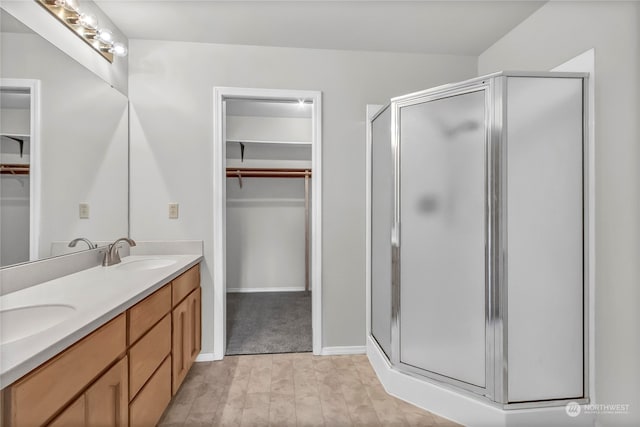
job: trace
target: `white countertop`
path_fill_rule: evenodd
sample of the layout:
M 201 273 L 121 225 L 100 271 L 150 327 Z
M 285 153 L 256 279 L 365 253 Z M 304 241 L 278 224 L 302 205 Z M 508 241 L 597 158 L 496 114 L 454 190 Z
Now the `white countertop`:
M 23 289 L 0 297 L 0 310 L 5 310 L 36 305 L 65 305 L 74 307 L 63 321 L 30 336 L 0 345 L 0 387 L 4 388 L 112 319 L 149 295 L 194 265 L 201 261 L 202 255 L 146 255 L 124 257 L 121 264 L 108 267 L 98 266 Z M 140 261 L 146 259 L 163 259 L 176 261 L 172 265 L 146 270 L 128 270 L 120 267 L 135 261 Z M 0 334 L 13 326 L 10 324 L 2 324 Z

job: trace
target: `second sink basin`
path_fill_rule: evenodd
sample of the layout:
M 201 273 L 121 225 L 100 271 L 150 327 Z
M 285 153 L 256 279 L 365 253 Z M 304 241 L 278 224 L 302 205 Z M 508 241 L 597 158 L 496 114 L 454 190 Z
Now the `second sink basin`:
M 127 262 L 121 264 L 116 267 L 118 269 L 128 271 L 151 270 L 166 267 L 176 263 L 176 260 L 157 258 L 159 259 L 145 259 L 135 260 Z
M 52 304 L 48 305 L 36 305 L 13 308 L 0 311 L 0 344 L 4 344 L 16 341 L 50 328 L 62 322 L 76 310 L 73 306 L 60 304 Z

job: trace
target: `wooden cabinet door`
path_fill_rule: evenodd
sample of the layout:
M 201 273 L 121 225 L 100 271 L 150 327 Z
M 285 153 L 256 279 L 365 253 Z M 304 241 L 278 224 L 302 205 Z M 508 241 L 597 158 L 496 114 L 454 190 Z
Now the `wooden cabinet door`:
M 86 412 L 85 417 L 88 427 L 128 427 L 128 358 L 124 357 L 93 384 L 85 393 L 85 408 Z
M 31 372 L 3 391 L 8 403 L 3 415 L 6 426 L 21 427 L 28 427 L 44 425 L 59 411 L 70 403 L 74 397 L 79 394 L 105 369 L 126 351 L 126 316 L 122 314 Z
M 172 315 L 173 321 L 172 344 L 172 362 L 173 366 L 172 375 L 172 393 L 174 396 L 180 385 L 184 379 L 188 371 L 190 366 L 187 355 L 184 350 L 186 348 L 188 337 L 191 335 L 190 330 L 191 324 L 188 313 L 190 298 L 186 297 L 179 305 L 174 308 Z
M 194 362 L 201 350 L 201 288 L 198 287 L 190 296 L 189 309 L 189 316 L 192 323 L 191 334 L 188 341 L 189 346 L 187 350 L 191 364 Z
M 85 416 L 86 412 L 85 405 L 85 395 L 83 394 L 70 406 L 61 413 L 48 427 L 80 427 L 85 425 Z
M 176 393 L 183 380 L 198 354 L 201 346 L 201 339 L 200 335 L 201 321 L 201 294 L 200 288 L 198 288 L 184 299 L 173 311 L 173 319 L 172 354 L 173 364 L 172 387 L 172 394 Z
M 128 365 L 127 356 L 117 363 L 96 381 L 72 404 L 59 415 L 48 427 L 128 427 Z

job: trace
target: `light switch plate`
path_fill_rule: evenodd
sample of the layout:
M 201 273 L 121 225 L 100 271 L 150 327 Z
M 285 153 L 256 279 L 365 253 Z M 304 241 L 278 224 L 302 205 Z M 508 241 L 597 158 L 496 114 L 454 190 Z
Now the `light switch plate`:
M 82 219 L 88 219 L 90 215 L 90 210 L 89 203 L 85 202 L 81 202 L 83 203 L 79 203 L 79 218 Z
M 174 202 L 175 203 L 169 203 L 169 218 L 172 219 L 177 219 L 179 216 L 179 204 Z

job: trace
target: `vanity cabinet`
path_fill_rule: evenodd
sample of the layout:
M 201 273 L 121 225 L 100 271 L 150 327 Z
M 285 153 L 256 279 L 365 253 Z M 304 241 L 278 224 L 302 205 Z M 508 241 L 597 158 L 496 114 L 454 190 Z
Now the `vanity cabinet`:
M 173 396 L 177 391 L 198 354 L 201 346 L 201 302 L 199 265 L 196 265 L 146 298 L 2 391 L 2 425 L 6 427 L 27 427 L 47 425 L 55 427 L 98 426 L 137 427 L 156 425 Z
M 155 425 L 179 387 L 198 354 L 200 350 L 200 274 L 198 264 L 182 274 L 128 311 L 129 329 L 129 371 L 130 379 L 129 400 L 129 422 L 131 427 Z
M 173 322 L 172 353 L 173 358 L 172 395 L 176 393 L 199 352 L 201 347 L 201 297 L 199 264 L 174 280 L 172 287 L 172 303 L 173 309 L 172 314 Z

